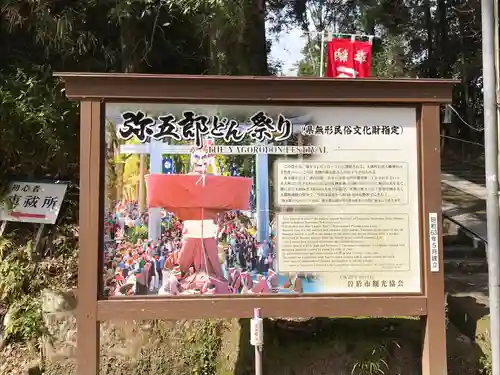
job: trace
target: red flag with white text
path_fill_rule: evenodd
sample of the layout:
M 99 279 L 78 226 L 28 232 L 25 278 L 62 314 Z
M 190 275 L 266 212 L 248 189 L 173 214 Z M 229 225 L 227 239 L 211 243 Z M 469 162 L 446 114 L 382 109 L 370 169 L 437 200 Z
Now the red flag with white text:
M 326 74 L 327 77 L 338 78 L 362 78 L 370 76 L 371 54 L 371 50 L 372 46 L 370 42 L 364 42 L 343 38 L 335 39 L 334 37 L 328 44 L 328 56 Z
M 357 73 L 357 78 L 364 78 L 370 76 L 370 72 L 372 52 L 372 43 L 359 41 L 354 41 L 354 53 L 353 57 L 354 63 L 354 68 Z

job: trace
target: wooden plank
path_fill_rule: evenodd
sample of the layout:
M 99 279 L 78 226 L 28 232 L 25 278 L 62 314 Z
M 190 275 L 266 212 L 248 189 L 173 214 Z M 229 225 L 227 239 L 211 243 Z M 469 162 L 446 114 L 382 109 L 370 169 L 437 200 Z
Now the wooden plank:
M 397 295 L 393 294 L 384 296 L 361 296 L 355 295 L 343 296 L 311 295 L 301 296 L 297 295 L 281 296 L 270 295 L 248 296 L 217 296 L 205 298 L 201 297 L 145 297 L 140 296 L 124 298 L 112 298 L 108 300 L 99 300 L 98 305 L 98 317 L 100 321 L 136 319 L 134 320 L 178 319 L 180 315 L 184 319 L 201 319 L 243 317 L 252 317 L 254 308 L 261 307 L 264 317 L 306 317 L 359 316 L 361 311 L 364 316 L 380 317 L 389 316 L 421 316 L 427 314 L 426 297 L 421 295 Z

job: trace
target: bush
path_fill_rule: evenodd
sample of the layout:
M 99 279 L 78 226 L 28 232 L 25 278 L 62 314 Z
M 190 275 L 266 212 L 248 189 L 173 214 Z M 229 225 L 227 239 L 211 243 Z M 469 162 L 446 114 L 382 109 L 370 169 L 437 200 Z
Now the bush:
M 52 240 L 53 252 L 50 257 L 44 257 L 33 251 L 33 245 L 31 240 L 25 245 L 15 243 L 11 237 L 0 237 L 0 299 L 8 310 L 5 329 L 6 339 L 10 341 L 36 341 L 46 331 L 43 321 L 41 302 L 42 291 L 47 288 L 58 290 L 71 288 L 76 285 L 77 263 L 77 255 L 76 238 L 65 231 L 66 227 L 56 227 L 57 232 L 51 235 Z
M 145 226 L 136 226 L 129 229 L 126 234 L 126 241 L 134 244 L 139 240 L 147 240 L 148 238 L 148 228 Z

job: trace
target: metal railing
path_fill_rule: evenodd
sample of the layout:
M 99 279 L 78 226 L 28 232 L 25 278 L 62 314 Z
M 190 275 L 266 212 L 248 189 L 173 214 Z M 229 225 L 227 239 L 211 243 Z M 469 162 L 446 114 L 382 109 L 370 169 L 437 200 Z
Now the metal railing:
M 450 158 L 454 158 L 456 161 L 476 165 L 479 167 L 484 167 L 484 145 L 478 142 L 470 141 L 447 135 L 441 134 L 441 150 L 443 159 Z
M 442 215 L 443 216 L 443 220 L 447 220 L 451 222 L 459 227 L 467 233 L 474 239 L 486 245 L 487 245 L 487 238 L 484 238 L 484 236 L 469 228 L 452 217 L 445 214 L 447 213 L 443 212 Z

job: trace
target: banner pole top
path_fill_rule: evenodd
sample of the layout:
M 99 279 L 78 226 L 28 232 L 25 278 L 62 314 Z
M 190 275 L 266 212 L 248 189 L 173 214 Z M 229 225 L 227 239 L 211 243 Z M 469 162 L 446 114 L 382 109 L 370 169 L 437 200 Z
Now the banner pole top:
M 372 43 L 376 36 L 375 35 L 367 34 L 363 34 L 341 33 L 329 31 L 308 31 L 304 33 L 306 34 L 310 34 L 316 36 L 320 35 L 321 36 L 326 39 L 331 39 L 335 37 L 340 37 L 340 36 L 344 37 L 359 38 L 368 38 L 369 42 Z

